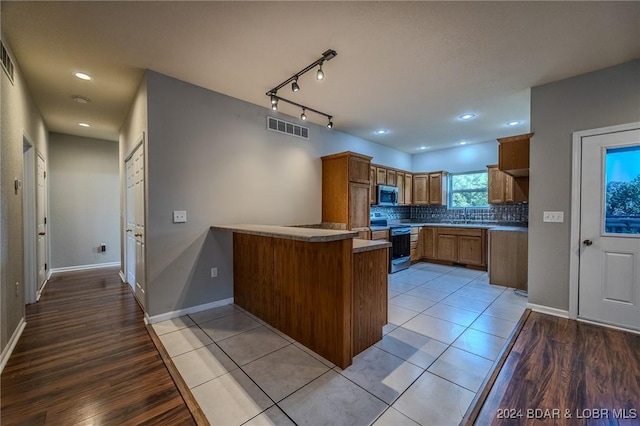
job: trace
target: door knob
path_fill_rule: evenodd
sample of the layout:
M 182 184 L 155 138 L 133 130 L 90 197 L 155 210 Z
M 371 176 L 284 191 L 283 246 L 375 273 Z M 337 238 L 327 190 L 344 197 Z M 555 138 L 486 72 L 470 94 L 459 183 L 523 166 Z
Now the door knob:
M 134 236 L 137 237 L 141 237 L 142 235 L 142 233 L 135 233 Z
M 132 229 L 126 229 L 126 232 L 132 232 Z
M 44 232 L 39 232 L 38 235 L 43 236 L 47 234 Z
M 586 238 L 583 242 L 584 245 L 586 246 L 590 246 L 594 243 L 591 240 L 587 239 Z

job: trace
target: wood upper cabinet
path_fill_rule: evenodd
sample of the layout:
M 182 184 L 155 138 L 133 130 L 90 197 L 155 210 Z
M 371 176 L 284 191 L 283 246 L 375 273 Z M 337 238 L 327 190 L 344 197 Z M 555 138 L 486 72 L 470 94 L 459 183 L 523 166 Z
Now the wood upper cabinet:
M 419 205 L 425 205 L 429 204 L 434 205 L 446 205 L 447 201 L 446 177 L 448 173 L 441 171 L 439 172 L 415 174 L 413 176 L 413 197 L 412 204 Z
M 371 188 L 369 179 L 370 173 L 370 163 L 371 157 L 365 156 L 351 152 L 345 152 L 322 157 L 322 222 L 345 223 L 348 229 L 369 228 L 369 215 Z
M 396 177 L 396 172 L 395 170 L 387 169 L 386 176 L 386 184 L 389 186 L 397 186 Z
M 490 204 L 514 203 L 527 201 L 528 197 L 528 177 L 515 178 L 499 170 L 497 165 L 491 165 L 486 167 L 488 168 L 488 200 Z
M 405 172 L 404 177 L 405 181 L 404 186 L 404 191 L 405 193 L 404 198 L 404 202 L 407 206 L 413 204 L 413 178 L 411 174 Z
M 429 174 L 413 174 L 413 195 L 412 204 L 417 205 L 425 205 L 429 204 Z
M 348 158 L 349 181 L 352 182 L 369 184 L 370 180 L 370 161 L 369 157 L 365 157 L 357 155 L 350 155 Z
M 404 188 L 405 182 L 405 174 L 402 172 L 396 172 L 396 182 L 395 186 L 399 187 L 398 188 L 398 203 L 401 205 L 407 204 L 405 202 L 405 192 Z
M 381 185 L 386 185 L 387 183 L 387 168 L 377 167 L 377 173 L 376 184 Z
M 376 204 L 377 202 L 377 186 L 376 182 L 377 178 L 377 168 L 374 166 L 370 166 L 370 204 Z
M 429 259 L 437 259 L 436 232 L 436 227 L 429 226 L 425 226 L 420 228 L 420 242 L 422 246 L 422 257 Z
M 509 137 L 497 139 L 499 144 L 499 169 L 508 174 L 515 177 L 520 177 L 529 176 L 530 143 L 530 139 L 533 133 L 526 134 Z

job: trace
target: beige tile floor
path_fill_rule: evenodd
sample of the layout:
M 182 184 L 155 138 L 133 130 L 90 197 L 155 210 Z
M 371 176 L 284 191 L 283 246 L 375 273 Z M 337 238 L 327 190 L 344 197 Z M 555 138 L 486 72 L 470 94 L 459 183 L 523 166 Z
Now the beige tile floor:
M 183 378 L 212 424 L 225 426 L 246 425 L 458 425 L 489 370 L 526 306 L 526 298 L 515 294 L 512 290 L 489 284 L 487 274 L 482 272 L 420 262 L 407 270 L 389 276 L 389 323 L 384 327 L 382 340 L 354 358 L 352 365 L 344 371 L 238 307 L 230 305 L 154 324 L 154 328 Z

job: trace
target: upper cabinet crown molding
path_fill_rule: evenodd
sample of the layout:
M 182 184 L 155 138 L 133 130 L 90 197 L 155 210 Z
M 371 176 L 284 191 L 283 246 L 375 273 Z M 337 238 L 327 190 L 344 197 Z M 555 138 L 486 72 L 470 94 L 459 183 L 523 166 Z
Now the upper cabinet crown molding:
M 504 172 L 514 177 L 520 177 L 529 176 L 529 157 L 530 139 L 534 133 L 529 133 L 520 135 L 497 139 L 499 146 L 499 170 Z

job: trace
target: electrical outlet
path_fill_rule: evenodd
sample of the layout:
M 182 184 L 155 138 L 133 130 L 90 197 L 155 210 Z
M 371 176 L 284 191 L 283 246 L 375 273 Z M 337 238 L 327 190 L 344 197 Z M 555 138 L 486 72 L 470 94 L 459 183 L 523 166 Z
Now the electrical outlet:
M 563 223 L 564 221 L 564 212 L 562 211 L 544 211 L 543 214 L 543 222 Z
M 186 223 L 187 221 L 187 212 L 185 211 L 173 211 L 173 222 L 176 223 Z
M 217 267 L 213 268 L 211 268 L 211 277 L 213 278 L 217 277 L 218 273 Z

